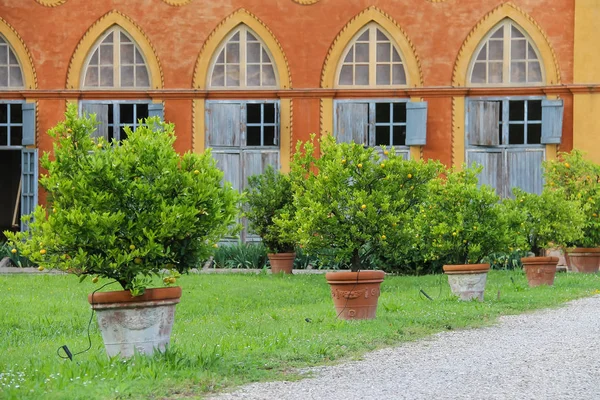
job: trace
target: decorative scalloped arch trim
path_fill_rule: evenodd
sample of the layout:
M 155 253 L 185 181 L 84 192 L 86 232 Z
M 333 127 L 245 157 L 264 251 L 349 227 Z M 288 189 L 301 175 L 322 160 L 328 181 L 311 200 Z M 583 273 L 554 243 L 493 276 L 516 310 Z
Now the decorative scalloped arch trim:
M 93 46 L 101 35 L 108 29 L 115 25 L 119 26 L 127 32 L 139 47 L 145 58 L 150 75 L 152 89 L 162 89 L 164 84 L 162 70 L 154 48 L 149 39 L 139 26 L 127 16 L 115 10 L 113 10 L 103 16 L 94 23 L 84 35 L 78 44 L 72 57 L 69 66 L 67 76 L 67 89 L 79 89 L 81 86 L 81 78 L 86 59 Z
M 490 30 L 504 19 L 509 18 L 526 31 L 539 51 L 540 56 L 545 69 L 546 84 L 560 84 L 561 80 L 559 67 L 556 55 L 552 47 L 546 34 L 531 16 L 517 6 L 512 3 L 508 2 L 497 7 L 484 16 L 476 25 L 468 35 L 459 51 L 454 68 L 453 77 L 453 86 L 465 86 L 468 80 L 467 76 L 470 63 L 477 47 Z
M 316 3 L 320 1 L 321 0 L 292 0 L 293 2 L 298 3 L 302 5 L 311 5 Z
M 44 6 L 49 7 L 55 7 L 63 4 L 68 0 L 34 0 L 38 3 Z
M 366 25 L 371 22 L 375 22 L 385 29 L 396 42 L 402 54 L 404 60 L 408 86 L 413 87 L 423 87 L 423 80 L 421 67 L 419 57 L 414 46 L 403 29 L 386 13 L 374 6 L 372 6 L 364 10 L 349 21 L 340 32 L 335 39 L 329 50 L 324 64 L 321 81 L 321 88 L 334 88 L 336 75 L 338 65 L 345 49 L 355 35 Z
M 6 39 L 19 61 L 24 80 L 24 87 L 27 89 L 37 89 L 37 76 L 33 65 L 33 61 L 31 55 L 26 46 L 23 40 L 13 27 L 0 17 L 0 34 Z
M 288 62 L 283 49 L 271 30 L 259 19 L 254 15 L 242 8 L 226 17 L 211 33 L 206 40 L 199 54 L 194 71 L 193 82 L 193 88 L 204 90 L 207 86 L 208 74 L 215 53 L 221 43 L 233 29 L 242 24 L 247 26 L 258 35 L 270 52 L 277 70 L 280 88 L 285 89 L 291 88 L 292 86 Z
M 172 6 L 180 6 L 188 4 L 193 0 L 162 0 L 166 3 Z

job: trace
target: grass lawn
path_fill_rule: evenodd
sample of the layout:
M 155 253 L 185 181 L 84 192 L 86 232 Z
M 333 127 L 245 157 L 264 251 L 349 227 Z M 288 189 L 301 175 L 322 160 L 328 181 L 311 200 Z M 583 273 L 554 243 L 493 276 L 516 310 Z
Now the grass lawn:
M 297 368 L 355 358 L 367 351 L 423 337 L 439 331 L 486 325 L 494 322 L 499 315 L 555 306 L 569 300 L 600 293 L 600 275 L 558 274 L 554 287 L 529 288 L 521 271 L 493 271 L 489 274 L 485 302 L 460 302 L 451 296 L 446 276 L 402 277 L 387 277 L 383 284 L 377 319 L 372 321 L 350 322 L 337 321 L 328 288 L 323 275 L 277 276 L 262 274 L 189 275 L 180 280 L 183 290 L 182 300 L 177 309 L 170 351 L 152 358 L 136 357 L 127 361 L 107 358 L 94 317 L 91 332 L 92 348 L 70 361 L 57 357 L 57 349 L 65 344 L 75 353 L 88 347 L 87 330 L 90 310 L 86 295 L 103 283 L 93 284 L 88 280 L 80 284 L 75 276 L 42 274 L 26 275 L 0 275 L 0 399 L 102 399 L 125 398 L 154 399 L 189 398 L 251 381 L 298 379 Z M 420 288 L 432 297 L 433 302 L 418 292 Z M 116 283 L 104 290 L 118 290 Z

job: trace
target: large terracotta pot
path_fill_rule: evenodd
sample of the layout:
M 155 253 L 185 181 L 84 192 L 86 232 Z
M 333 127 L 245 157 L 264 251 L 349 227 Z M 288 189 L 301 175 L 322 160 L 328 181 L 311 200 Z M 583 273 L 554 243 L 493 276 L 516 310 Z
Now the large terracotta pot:
M 380 285 L 386 274 L 382 271 L 364 271 L 352 272 L 346 271 L 344 272 L 334 272 L 326 273 L 325 277 L 331 288 L 331 293 L 338 318 L 346 320 L 369 319 L 375 318 L 378 300 L 380 293 Z
M 296 253 L 268 253 L 267 255 L 270 262 L 271 268 L 272 273 L 278 273 L 282 272 L 286 274 L 292 274 L 293 266 L 295 258 Z
M 180 287 L 166 287 L 168 288 L 147 289 L 143 295 L 134 297 L 127 291 L 101 292 L 88 295 L 88 300 L 97 315 L 98 325 L 101 331 L 107 354 L 110 358 L 119 354 L 121 358 L 127 358 L 133 356 L 135 352 L 151 355 L 157 350 L 164 351 L 169 342 L 173 324 L 176 304 L 179 303 L 182 291 Z
M 558 257 L 523 257 L 521 261 L 530 287 L 533 287 L 543 285 L 547 285 L 551 286 L 553 285 L 557 269 L 557 265 L 559 260 Z
M 444 265 L 443 270 L 448 276 L 449 284 L 453 293 L 461 299 L 466 301 L 474 299 L 481 301 L 483 301 L 486 282 L 487 278 L 487 274 L 490 268 L 490 264 L 467 264 L 463 265 Z
M 577 247 L 572 249 L 567 249 L 565 257 L 566 259 L 568 271 L 572 272 L 589 273 L 597 273 L 600 266 L 600 248 L 581 248 Z

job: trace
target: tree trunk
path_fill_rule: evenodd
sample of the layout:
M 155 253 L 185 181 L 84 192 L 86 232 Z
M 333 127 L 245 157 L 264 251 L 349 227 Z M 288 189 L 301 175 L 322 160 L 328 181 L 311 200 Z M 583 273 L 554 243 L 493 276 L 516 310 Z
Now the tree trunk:
M 361 263 L 359 253 L 359 249 L 355 248 L 353 251 L 351 266 L 351 271 L 356 272 L 360 270 L 362 266 Z

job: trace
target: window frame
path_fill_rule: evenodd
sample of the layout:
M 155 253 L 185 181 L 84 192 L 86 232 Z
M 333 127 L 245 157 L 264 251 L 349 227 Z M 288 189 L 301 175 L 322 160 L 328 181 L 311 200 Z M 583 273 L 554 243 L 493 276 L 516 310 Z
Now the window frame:
M 125 104 L 134 104 L 134 115 L 136 114 L 137 108 L 135 105 L 148 105 L 152 104 L 152 101 L 146 100 L 80 100 L 78 106 L 78 112 L 81 116 L 83 112 L 83 104 L 95 104 L 108 105 L 109 107 L 113 107 L 113 123 L 107 125 L 107 130 L 113 129 L 113 139 L 109 139 L 109 141 L 115 140 L 118 142 L 122 140 L 120 136 L 121 135 L 120 128 L 123 127 L 128 126 L 133 130 L 137 129 L 138 126 L 144 125 L 136 123 L 139 119 L 134 116 L 134 122 L 133 124 L 123 123 L 115 124 L 115 120 L 118 115 L 120 120 L 120 105 Z
M 467 71 L 467 85 L 471 87 L 509 86 L 541 86 L 545 85 L 546 79 L 546 71 L 543 59 L 536 43 L 526 31 L 514 21 L 509 18 L 505 18 L 493 27 L 488 32 L 477 46 L 471 57 Z M 482 49 L 488 42 L 491 37 L 500 27 L 504 25 L 503 46 L 502 73 L 503 77 L 502 82 L 494 83 L 477 83 L 473 82 L 472 77 L 474 68 L 477 62 L 477 57 Z M 541 69 L 541 80 L 538 82 L 511 82 L 511 63 L 512 57 L 511 53 L 512 45 L 511 35 L 510 31 L 513 26 L 523 35 L 528 44 L 530 44 L 534 51 Z M 490 79 L 486 71 L 486 81 Z M 489 60 L 486 60 L 486 67 L 489 63 Z M 526 52 L 528 51 L 526 46 Z
M 7 55 L 8 59 L 6 65 L 0 63 L 0 68 L 6 68 L 7 74 L 7 86 L 0 86 L 0 91 L 7 90 L 17 90 L 25 88 L 25 76 L 22 65 L 16 52 L 7 39 L 0 33 L 0 39 L 3 42 L 0 42 L 0 46 L 7 46 Z M 21 85 L 11 85 L 11 69 L 16 65 L 10 64 L 10 56 L 11 52 L 17 62 L 16 66 L 20 67 L 19 68 L 21 76 Z
M 24 122 L 23 120 L 19 123 L 10 124 L 10 110 L 7 114 L 7 123 L 1 123 L 0 121 L 0 126 L 7 126 L 7 143 L 10 143 L 10 130 L 11 126 L 20 126 L 22 131 L 22 139 L 24 134 Z M 20 100 L 0 100 L 0 105 L 8 105 L 9 107 L 14 104 L 18 104 L 22 107 L 27 102 Z M 22 144 L 20 145 L 13 145 L 9 144 L 5 145 L 0 144 L 0 150 L 17 150 L 25 148 L 26 146 Z M 22 115 L 22 109 L 21 112 Z
M 410 86 L 409 77 L 406 68 L 406 60 L 398 44 L 394 39 L 382 26 L 375 22 L 370 22 L 358 31 L 347 44 L 342 52 L 336 68 L 335 76 L 334 80 L 335 84 L 335 88 L 345 89 L 360 88 L 404 88 Z M 369 29 L 369 58 L 368 65 L 369 75 L 368 84 L 364 85 L 354 83 L 353 85 L 340 84 L 340 75 L 349 51 L 353 48 L 359 38 Z M 377 84 L 377 74 L 376 72 L 378 63 L 377 58 L 377 30 L 381 31 L 387 38 L 392 46 L 396 51 L 401 59 L 399 63 L 402 67 L 404 72 L 405 84 L 393 84 L 393 77 L 392 75 L 390 84 Z M 393 60 L 390 60 L 388 65 L 393 66 L 394 64 Z
M 130 34 L 117 25 L 115 25 L 106 30 L 93 44 L 87 54 L 82 69 L 80 81 L 81 83 L 81 89 L 86 90 L 149 90 L 152 86 L 152 78 L 147 58 L 137 42 L 133 38 Z M 111 33 L 115 34 L 112 45 L 113 49 L 113 86 L 100 86 L 100 73 L 98 76 L 98 86 L 86 86 L 86 77 L 91 60 L 93 56 L 103 42 Z M 121 67 L 121 39 L 120 37 L 121 33 L 128 37 L 134 47 L 134 55 L 136 48 L 141 55 L 148 75 L 148 86 L 137 86 L 134 72 L 134 82 L 133 86 L 122 86 Z M 134 63 L 134 71 L 136 67 Z

